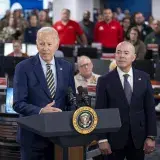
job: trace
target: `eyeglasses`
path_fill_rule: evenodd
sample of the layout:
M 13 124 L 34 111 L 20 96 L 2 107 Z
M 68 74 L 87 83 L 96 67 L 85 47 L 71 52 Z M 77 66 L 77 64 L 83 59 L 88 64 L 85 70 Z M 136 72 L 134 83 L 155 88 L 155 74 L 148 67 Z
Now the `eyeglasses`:
M 92 66 L 91 65 L 91 63 L 88 63 L 80 65 L 81 68 L 84 68 Z

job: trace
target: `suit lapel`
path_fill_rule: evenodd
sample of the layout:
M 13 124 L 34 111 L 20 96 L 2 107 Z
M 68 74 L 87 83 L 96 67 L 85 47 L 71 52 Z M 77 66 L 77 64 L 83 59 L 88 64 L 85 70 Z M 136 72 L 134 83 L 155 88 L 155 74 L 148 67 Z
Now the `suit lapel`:
M 141 88 L 141 76 L 137 73 L 135 69 L 133 69 L 133 91 L 132 95 L 131 104 L 134 100 L 134 96 L 135 98 L 136 93 L 139 93 L 139 89 Z
M 55 99 L 58 99 L 58 96 L 60 96 L 60 89 L 63 84 L 63 69 L 62 65 L 58 59 L 56 57 L 55 59 L 56 73 L 57 77 L 57 81 L 56 94 Z
M 117 96 L 121 99 L 125 99 L 124 100 L 127 105 L 129 105 L 125 94 L 124 91 L 120 78 L 118 73 L 117 69 L 114 70 L 115 74 L 114 72 L 114 79 L 113 77 L 114 81 L 113 80 L 114 84 L 113 84 L 116 90 L 116 91 L 117 95 L 115 96 L 119 95 Z
M 34 61 L 34 65 L 33 70 L 37 78 L 40 83 L 40 84 L 42 87 L 44 91 L 50 99 L 51 97 L 47 84 L 46 80 L 42 67 L 39 59 L 39 55 L 37 54 L 35 57 Z
M 116 91 L 118 94 L 119 98 L 124 99 L 124 100 L 128 105 L 128 102 L 125 94 L 124 91 L 120 78 L 118 73 L 117 69 L 115 69 L 115 73 L 114 76 L 115 74 L 114 80 L 115 78 L 114 84 L 115 82 L 114 86 L 116 87 Z

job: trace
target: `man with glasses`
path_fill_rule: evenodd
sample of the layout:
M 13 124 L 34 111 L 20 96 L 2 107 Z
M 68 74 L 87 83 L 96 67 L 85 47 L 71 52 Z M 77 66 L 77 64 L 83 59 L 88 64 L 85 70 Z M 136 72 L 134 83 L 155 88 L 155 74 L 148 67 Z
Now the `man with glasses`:
M 92 62 L 90 58 L 86 56 L 82 56 L 78 58 L 78 62 L 77 62 L 79 73 L 74 77 L 75 81 L 75 84 L 76 88 L 80 86 L 85 87 L 83 88 L 88 88 L 86 87 L 90 84 L 97 84 L 97 82 L 99 75 L 96 74 L 92 72 L 93 70 L 93 66 Z

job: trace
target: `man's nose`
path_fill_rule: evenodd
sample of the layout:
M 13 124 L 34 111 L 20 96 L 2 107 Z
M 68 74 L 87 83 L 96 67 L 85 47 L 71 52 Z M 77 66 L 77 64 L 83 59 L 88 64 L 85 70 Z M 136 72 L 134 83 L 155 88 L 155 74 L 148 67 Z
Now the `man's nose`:
M 123 58 L 124 56 L 123 52 L 121 55 L 120 53 L 120 57 Z
M 44 46 L 43 49 L 44 50 L 48 50 L 48 46 Z

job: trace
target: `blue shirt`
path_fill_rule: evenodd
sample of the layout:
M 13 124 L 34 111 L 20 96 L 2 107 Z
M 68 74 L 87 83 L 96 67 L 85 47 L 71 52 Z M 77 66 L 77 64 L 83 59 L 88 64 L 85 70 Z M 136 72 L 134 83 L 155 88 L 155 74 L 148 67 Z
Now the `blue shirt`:
M 57 81 L 56 70 L 55 61 L 54 56 L 50 63 L 51 65 L 52 72 L 54 77 L 55 85 L 55 89 L 57 86 Z M 41 58 L 40 54 L 39 57 L 42 67 L 45 77 L 46 77 L 47 72 L 47 68 L 46 64 L 48 64 Z

